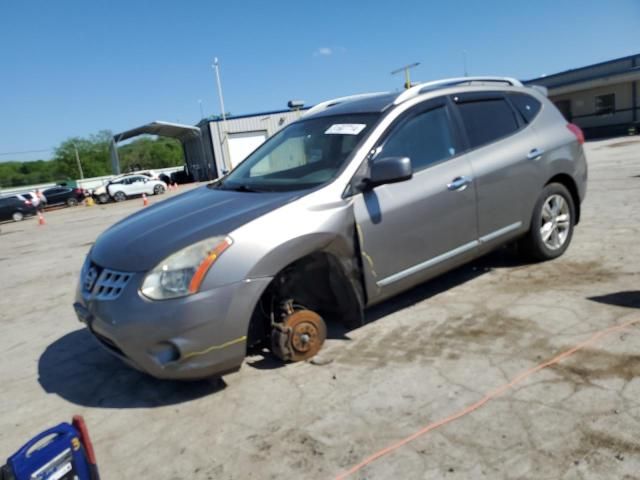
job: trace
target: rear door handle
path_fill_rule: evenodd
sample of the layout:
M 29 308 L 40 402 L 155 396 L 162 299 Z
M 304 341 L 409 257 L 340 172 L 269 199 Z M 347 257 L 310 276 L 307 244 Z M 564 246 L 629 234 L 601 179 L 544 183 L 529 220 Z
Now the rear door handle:
M 455 178 L 449 183 L 447 185 L 448 190 L 453 191 L 462 191 L 466 189 L 468 185 L 472 182 L 471 178 L 464 176 L 460 176 Z
M 529 159 L 536 159 L 540 157 L 544 154 L 544 150 L 543 149 L 535 148 L 531 150 L 530 150 L 526 157 Z

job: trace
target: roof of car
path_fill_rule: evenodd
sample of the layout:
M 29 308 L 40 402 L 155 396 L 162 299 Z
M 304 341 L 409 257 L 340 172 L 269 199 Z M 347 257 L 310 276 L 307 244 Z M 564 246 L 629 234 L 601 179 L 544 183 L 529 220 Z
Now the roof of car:
M 316 118 L 324 116 L 328 116 L 361 113 L 380 113 L 395 105 L 398 105 L 410 99 L 420 95 L 443 89 L 454 88 L 482 87 L 503 88 L 523 87 L 522 83 L 515 78 L 507 77 L 490 77 L 462 77 L 437 80 L 414 85 L 410 89 L 399 92 L 392 92 L 364 94 L 338 98 L 321 103 L 313 107 L 305 114 L 307 118 L 311 117 Z
M 360 98 L 356 98 L 352 100 L 346 100 L 335 104 L 326 109 L 308 116 L 320 117 L 330 115 L 352 114 L 363 113 L 378 113 L 384 111 L 395 99 L 400 94 L 397 92 L 389 92 Z

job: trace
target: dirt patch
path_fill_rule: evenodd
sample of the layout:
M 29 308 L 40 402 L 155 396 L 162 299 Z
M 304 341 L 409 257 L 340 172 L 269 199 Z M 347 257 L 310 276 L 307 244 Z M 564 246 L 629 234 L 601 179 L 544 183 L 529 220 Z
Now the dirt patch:
M 453 316 L 434 326 L 416 325 L 409 328 L 401 327 L 380 336 L 373 335 L 362 339 L 337 351 L 335 361 L 345 364 L 356 365 L 367 365 L 382 367 L 391 363 L 409 363 L 419 359 L 425 363 L 438 359 L 458 360 L 461 352 L 489 354 L 496 349 L 496 342 L 502 342 L 508 352 L 517 351 L 527 347 L 536 341 L 536 337 L 545 336 L 533 322 L 519 318 L 507 316 L 500 313 L 479 313 L 474 315 Z
M 640 456 L 640 442 L 634 442 L 603 432 L 591 430 L 583 430 L 580 439 L 579 444 L 575 451 L 570 455 L 576 462 L 583 459 L 590 463 L 591 457 L 595 454 L 606 455 L 604 451 L 608 450 L 611 458 L 620 461 L 624 461 L 625 457 Z
M 536 265 L 535 268 L 529 267 L 505 271 L 507 279 L 503 277 L 494 281 L 504 284 L 504 288 L 509 290 L 526 291 L 554 288 L 564 288 L 578 284 L 592 284 L 611 280 L 619 276 L 619 272 L 607 269 L 599 261 L 590 261 L 580 262 L 560 260 Z
M 615 354 L 600 350 L 584 349 L 577 352 L 569 359 L 565 362 L 551 366 L 550 369 L 560 374 L 569 380 L 574 383 L 589 383 L 593 380 L 598 379 L 621 378 L 628 382 L 634 378 L 640 376 L 640 355 L 620 354 Z
M 639 143 L 640 143 L 640 140 L 626 140 L 619 142 L 613 143 L 607 146 L 609 148 L 615 148 L 627 146 L 631 145 L 635 145 Z

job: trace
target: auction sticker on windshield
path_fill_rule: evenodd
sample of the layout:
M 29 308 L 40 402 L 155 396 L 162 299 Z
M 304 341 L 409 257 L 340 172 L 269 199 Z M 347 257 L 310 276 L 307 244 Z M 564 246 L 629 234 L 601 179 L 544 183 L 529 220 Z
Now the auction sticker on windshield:
M 332 124 L 325 132 L 325 134 L 330 134 L 353 135 L 357 135 L 367 126 L 364 124 Z

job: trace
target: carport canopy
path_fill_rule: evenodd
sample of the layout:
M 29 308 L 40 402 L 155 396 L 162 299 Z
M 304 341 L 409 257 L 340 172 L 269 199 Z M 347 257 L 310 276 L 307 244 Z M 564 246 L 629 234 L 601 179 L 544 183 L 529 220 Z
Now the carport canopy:
M 174 123 L 159 121 L 155 121 L 114 135 L 111 147 L 111 152 L 112 170 L 114 174 L 120 174 L 120 165 L 117 147 L 117 143 L 140 135 L 147 134 L 175 138 L 179 140 L 183 143 L 187 140 L 200 137 L 201 133 L 199 127 Z

